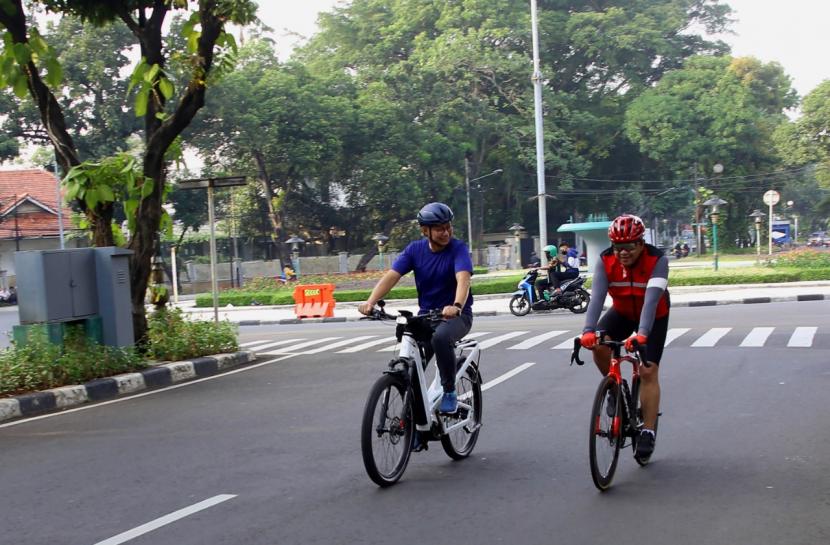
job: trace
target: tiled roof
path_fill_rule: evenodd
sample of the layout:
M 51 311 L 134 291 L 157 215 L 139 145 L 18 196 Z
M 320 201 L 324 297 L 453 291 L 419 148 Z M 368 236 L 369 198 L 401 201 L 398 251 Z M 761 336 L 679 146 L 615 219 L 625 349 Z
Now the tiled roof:
M 59 236 L 57 209 L 57 181 L 51 173 L 41 169 L 26 169 L 24 170 L 0 170 L 0 238 Z M 64 229 L 68 231 L 73 228 L 71 221 L 72 210 L 64 205 L 62 210 Z M 14 206 L 20 206 L 19 213 L 14 213 Z M 27 210 L 35 209 L 35 212 L 23 212 L 24 205 Z M 43 205 L 53 212 L 43 209 Z

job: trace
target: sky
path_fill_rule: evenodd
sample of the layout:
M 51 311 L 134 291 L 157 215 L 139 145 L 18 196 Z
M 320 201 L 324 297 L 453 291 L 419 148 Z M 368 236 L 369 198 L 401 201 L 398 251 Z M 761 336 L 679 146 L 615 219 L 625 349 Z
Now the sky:
M 735 56 L 754 56 L 766 62 L 775 61 L 782 65 L 800 96 L 804 96 L 825 79 L 830 79 L 830 63 L 827 58 L 830 51 L 830 34 L 827 30 L 827 24 L 830 19 L 830 0 L 726 0 L 734 12 L 733 17 L 738 21 L 731 27 L 736 34 L 718 36 L 731 45 Z M 330 10 L 337 4 L 342 4 L 345 0 L 260 0 L 259 18 L 273 30 L 281 60 L 285 60 L 294 46 L 302 42 L 298 36 L 310 37 L 316 30 L 317 13 Z

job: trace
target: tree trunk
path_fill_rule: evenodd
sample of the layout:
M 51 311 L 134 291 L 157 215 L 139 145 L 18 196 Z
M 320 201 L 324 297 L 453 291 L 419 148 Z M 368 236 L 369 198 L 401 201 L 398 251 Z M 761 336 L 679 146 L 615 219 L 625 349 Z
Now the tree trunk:
M 264 188 L 266 195 L 266 201 L 269 218 L 273 231 L 271 235 L 272 240 L 275 244 L 280 261 L 284 264 L 291 263 L 291 258 L 289 250 L 282 240 L 283 236 L 284 217 L 281 209 L 274 206 L 273 198 L 275 197 L 273 184 L 268 173 L 264 157 L 260 150 L 254 150 L 253 153 L 258 169 L 258 177 Z M 287 192 L 287 187 L 282 189 Z
M 355 272 L 366 272 L 366 268 L 369 262 L 378 254 L 378 250 L 376 245 L 372 245 L 367 252 L 365 252 L 359 261 L 355 268 Z

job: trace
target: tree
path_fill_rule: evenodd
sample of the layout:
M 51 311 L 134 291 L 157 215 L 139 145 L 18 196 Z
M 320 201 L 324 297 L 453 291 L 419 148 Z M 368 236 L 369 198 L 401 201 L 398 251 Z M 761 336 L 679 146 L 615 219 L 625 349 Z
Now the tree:
M 256 5 L 248 0 L 172 0 L 133 0 L 129 2 L 110 2 L 90 0 L 39 0 L 39 4 L 56 13 L 75 16 L 85 23 L 101 25 L 120 20 L 132 33 L 139 46 L 142 59 L 131 76 L 131 87 L 137 89 L 134 110 L 137 116 L 143 118 L 145 147 L 141 163 L 140 205 L 129 211 L 135 218 L 135 229 L 127 246 L 134 252 L 131 262 L 131 280 L 134 326 L 137 339 L 143 339 L 146 331 L 144 300 L 156 238 L 162 219 L 162 200 L 165 190 L 165 166 L 167 153 L 204 103 L 207 84 L 217 73 L 231 68 L 234 40 L 224 29 L 227 22 L 246 24 L 254 19 Z M 37 105 L 44 126 L 64 172 L 82 164 L 77 145 L 67 125 L 65 111 L 56 97 L 64 89 L 62 71 L 54 49 L 43 38 L 37 28 L 28 26 L 21 0 L 1 0 L 0 5 L 0 27 L 6 30 L 0 65 L 0 83 L 12 87 L 19 98 L 30 95 Z M 174 87 L 165 74 L 169 51 L 165 48 L 164 21 L 173 10 L 184 10 L 190 15 L 185 30 L 191 67 L 189 81 L 176 97 Z M 105 187 L 94 183 L 83 189 L 87 197 L 80 201 L 94 228 L 95 245 L 111 245 L 113 241 L 111 225 L 113 206 Z
M 296 56 L 315 74 L 347 73 L 352 77 L 360 101 L 379 93 L 409 134 L 402 147 L 393 149 L 392 156 L 401 158 L 418 185 L 431 188 L 419 193 L 463 207 L 464 157 L 470 156 L 472 177 L 502 167 L 503 175 L 482 181 L 482 229 L 502 230 L 511 221 L 519 219 L 531 229 L 536 225 L 536 192 L 532 88 L 529 82 L 531 67 L 530 16 L 527 3 L 500 1 L 474 1 L 357 0 L 320 18 L 321 32 Z M 688 29 L 696 25 L 714 32 L 725 28 L 730 8 L 711 0 L 653 0 L 598 2 L 587 1 L 543 2 L 540 6 L 545 112 L 546 173 L 553 181 L 548 192 L 570 196 L 566 206 L 549 207 L 550 215 L 564 221 L 576 206 L 608 208 L 615 201 L 575 196 L 574 190 L 590 191 L 590 184 L 575 180 L 596 173 L 614 174 L 643 166 L 620 130 L 626 105 L 669 70 L 682 65 L 684 59 L 696 54 L 726 51 L 724 43 L 707 41 Z M 381 180 L 398 180 L 395 162 L 387 159 Z
M 830 188 L 830 80 L 825 80 L 805 96 L 801 104 L 801 116 L 795 121 L 781 125 L 775 136 L 778 154 L 786 165 L 798 167 L 811 166 L 806 175 L 817 182 L 818 187 L 811 187 L 811 192 L 796 201 L 802 206 L 811 205 L 809 209 L 822 218 L 817 227 L 825 228 L 830 218 L 830 196 L 826 193 Z M 816 199 L 814 195 L 821 194 L 823 189 L 823 197 Z
M 689 190 L 700 184 L 695 178 L 702 176 L 706 178 L 704 186 L 729 202 L 729 213 L 723 217 L 727 228 L 722 237 L 729 244 L 746 231 L 747 215 L 761 200 L 761 195 L 770 187 L 762 187 L 752 175 L 775 170 L 780 164 L 773 150 L 772 139 L 776 128 L 787 120 L 783 111 L 796 105 L 796 96 L 782 67 L 775 63 L 764 64 L 751 58 L 697 56 L 688 60 L 683 68 L 669 72 L 651 89 L 647 90 L 632 102 L 626 113 L 625 124 L 626 135 L 649 158 L 680 180 L 677 188 Z M 709 174 L 716 163 L 721 163 L 728 174 L 712 179 Z M 697 188 L 698 206 L 703 203 Z

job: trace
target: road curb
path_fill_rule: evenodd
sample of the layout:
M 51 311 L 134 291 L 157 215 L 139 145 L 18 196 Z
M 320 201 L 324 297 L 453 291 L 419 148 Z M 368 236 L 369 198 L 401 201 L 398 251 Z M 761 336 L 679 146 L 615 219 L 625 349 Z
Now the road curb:
M 684 307 L 698 307 L 743 304 L 759 304 L 777 302 L 812 301 L 830 300 L 830 297 L 820 294 L 803 294 L 795 296 L 775 297 L 755 297 L 735 299 L 691 301 L 681 302 L 672 302 L 671 306 L 675 308 Z M 241 326 L 278 325 L 289 325 L 319 323 L 360 321 L 364 317 L 337 317 L 333 318 L 318 318 L 267 320 L 242 320 L 238 322 L 231 322 Z M 482 311 L 473 313 L 474 317 L 507 315 L 512 314 L 506 309 L 502 311 Z M 389 301 L 391 305 L 396 301 Z M 604 308 L 608 309 L 607 304 Z
M 190 360 L 157 364 L 140 371 L 96 379 L 81 385 L 72 385 L 0 399 L 0 423 L 18 418 L 38 415 L 81 405 L 93 401 L 107 400 L 198 378 L 214 375 L 226 369 L 254 361 L 257 357 L 253 351 L 237 351 L 239 352 L 201 357 Z

